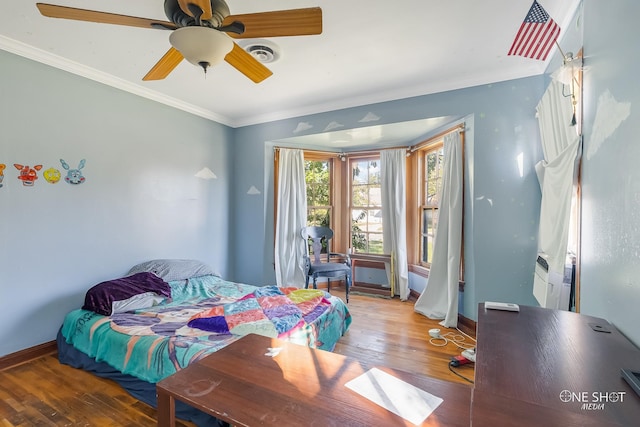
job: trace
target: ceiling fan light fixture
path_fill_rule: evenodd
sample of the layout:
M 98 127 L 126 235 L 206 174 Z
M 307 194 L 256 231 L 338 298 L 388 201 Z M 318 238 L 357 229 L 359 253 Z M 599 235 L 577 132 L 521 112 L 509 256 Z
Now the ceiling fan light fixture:
M 207 67 L 215 65 L 223 61 L 225 57 L 233 48 L 233 41 L 224 33 L 212 28 L 196 26 L 178 28 L 172 32 L 169 38 L 171 45 L 181 53 L 187 61 L 195 65 L 199 65 L 206 71 Z

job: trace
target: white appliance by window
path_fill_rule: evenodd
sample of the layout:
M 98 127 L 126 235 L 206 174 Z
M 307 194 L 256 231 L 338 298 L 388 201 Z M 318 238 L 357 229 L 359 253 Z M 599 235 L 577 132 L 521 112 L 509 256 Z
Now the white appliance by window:
M 571 286 L 570 279 L 567 284 L 565 280 L 565 272 L 554 272 L 549 265 L 547 255 L 541 252 L 538 255 L 535 268 L 533 290 L 533 294 L 541 307 L 556 309 L 569 310 L 569 305 Z

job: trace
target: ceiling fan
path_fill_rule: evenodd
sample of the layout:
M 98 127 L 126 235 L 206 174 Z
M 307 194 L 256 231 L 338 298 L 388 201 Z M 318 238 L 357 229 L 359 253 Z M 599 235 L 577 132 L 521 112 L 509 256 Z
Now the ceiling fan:
M 42 3 L 35 3 L 41 14 L 48 17 L 156 29 L 171 30 L 170 41 L 172 46 L 143 78 L 144 81 L 165 79 L 177 66 L 184 59 L 203 68 L 205 73 L 209 67 L 224 60 L 257 84 L 273 74 L 270 70 L 231 39 L 258 38 L 286 36 L 313 35 L 322 34 L 322 10 L 318 7 L 233 15 L 224 0 L 164 0 L 165 14 L 171 22 Z

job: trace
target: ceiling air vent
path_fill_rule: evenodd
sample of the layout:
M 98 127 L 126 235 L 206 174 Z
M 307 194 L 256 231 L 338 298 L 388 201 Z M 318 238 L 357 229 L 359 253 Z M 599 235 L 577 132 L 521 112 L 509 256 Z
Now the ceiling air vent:
M 273 44 L 260 41 L 260 42 L 248 45 L 244 49 L 260 62 L 263 63 L 270 63 L 274 62 L 279 58 L 279 54 L 277 51 L 277 47 Z

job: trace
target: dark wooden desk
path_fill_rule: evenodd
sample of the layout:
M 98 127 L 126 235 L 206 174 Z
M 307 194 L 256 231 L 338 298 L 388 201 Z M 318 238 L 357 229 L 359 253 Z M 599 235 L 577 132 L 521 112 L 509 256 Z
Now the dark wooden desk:
M 472 396 L 471 419 L 471 426 L 483 426 L 546 427 L 597 427 L 620 426 L 620 424 L 608 422 L 599 418 L 592 417 L 588 411 L 581 413 L 547 407 L 515 399 L 497 395 L 474 388 Z
M 370 367 L 359 361 L 341 355 L 251 334 L 237 341 L 157 383 L 158 403 L 158 426 L 173 426 L 175 422 L 174 398 L 175 398 L 236 426 L 379 426 L 411 425 L 408 422 L 347 388 L 344 384 L 367 371 Z M 471 388 L 462 384 L 452 383 L 382 367 L 378 368 L 445 400 L 426 420 L 423 426 L 470 426 Z M 283 349 L 275 356 L 266 355 L 271 347 Z
M 620 372 L 621 368 L 640 370 L 640 351 L 606 320 L 570 312 L 525 306 L 520 306 L 520 313 L 485 309 L 481 302 L 478 312 L 477 333 L 477 348 L 474 395 L 479 392 L 478 402 L 474 402 L 474 407 L 490 400 L 492 395 L 516 400 L 561 412 L 570 412 L 586 415 L 601 423 L 617 423 L 621 425 L 638 425 L 640 418 L 640 399 L 621 377 Z M 607 329 L 610 333 L 593 331 L 591 324 Z

